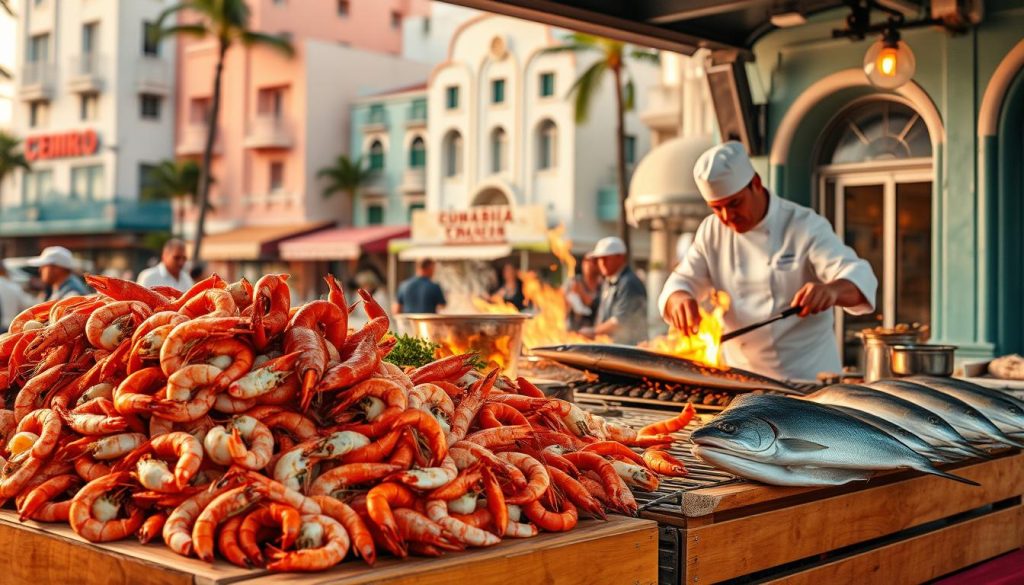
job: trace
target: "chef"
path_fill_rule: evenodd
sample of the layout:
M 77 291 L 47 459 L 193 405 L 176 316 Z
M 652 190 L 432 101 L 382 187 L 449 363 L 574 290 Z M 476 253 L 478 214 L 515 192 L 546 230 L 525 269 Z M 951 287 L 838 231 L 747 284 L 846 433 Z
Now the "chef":
M 658 302 L 663 319 L 680 331 L 696 333 L 700 320 L 698 303 L 714 289 L 726 291 L 733 302 L 724 316 L 725 332 L 762 321 L 791 307 L 801 307 L 800 316 L 783 319 L 722 344 L 726 364 L 782 379 L 814 381 L 818 372 L 838 372 L 841 366 L 834 330 L 833 307 L 840 306 L 853 315 L 873 312 L 878 282 L 868 262 L 860 258 L 836 236 L 829 222 L 810 209 L 774 195 L 764 187 L 741 143 L 731 141 L 714 147 L 702 154 L 694 168 L 694 180 L 713 213 L 702 222 L 686 255 L 669 278 Z

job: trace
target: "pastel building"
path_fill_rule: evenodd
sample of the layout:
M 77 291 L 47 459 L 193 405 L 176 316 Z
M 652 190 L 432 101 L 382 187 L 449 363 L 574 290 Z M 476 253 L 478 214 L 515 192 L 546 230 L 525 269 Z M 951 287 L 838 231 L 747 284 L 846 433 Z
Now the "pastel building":
M 151 166 L 173 156 L 173 107 L 175 48 L 173 39 L 162 45 L 148 42 L 145 32 L 169 4 L 158 0 L 35 0 L 18 2 L 12 132 L 24 140 L 24 150 L 33 163 L 31 172 L 17 171 L 0 185 L 0 238 L 10 256 L 34 255 L 45 246 L 62 244 L 99 267 L 123 270 L 139 268 L 150 254 L 144 236 L 151 231 L 167 231 L 172 216 L 167 201 L 141 201 L 139 195 Z
M 0 70 L 4 70 L 13 75 L 16 67 L 15 59 L 17 35 L 16 31 L 17 19 L 4 11 L 0 10 Z M 0 131 L 10 130 L 13 116 L 14 98 L 14 84 L 13 79 L 6 79 L 0 73 Z M 12 0 L 11 8 L 17 10 L 18 4 Z
M 402 22 L 406 15 L 425 10 L 426 3 L 401 0 L 366 2 L 339 2 L 335 0 L 263 0 L 251 2 L 250 28 L 265 33 L 286 35 L 296 50 L 291 59 L 266 47 L 235 46 L 228 52 L 224 72 L 222 101 L 212 171 L 211 202 L 215 209 L 208 216 L 202 256 L 214 270 L 228 278 L 257 278 L 265 272 L 286 271 L 292 274 L 293 292 L 300 297 L 314 296 L 322 267 L 305 258 L 292 260 L 282 257 L 279 242 L 334 226 L 352 225 L 352 202 L 342 195 L 323 197 L 325 184 L 316 174 L 348 150 L 350 134 L 349 106 L 359 97 L 386 88 L 423 80 L 430 66 L 401 58 Z M 179 45 L 178 121 L 175 136 L 175 153 L 180 157 L 201 157 L 207 127 L 217 47 L 211 39 L 185 39 Z M 193 238 L 195 209 L 188 209 L 185 236 Z
M 447 59 L 431 74 L 427 96 L 428 127 L 426 177 L 426 207 L 428 211 L 455 210 L 478 206 L 542 207 L 549 227 L 563 223 L 577 253 L 590 249 L 598 239 L 615 232 L 618 213 L 615 162 L 615 116 L 614 89 L 609 78 L 594 94 L 588 121 L 580 124 L 575 119 L 573 100 L 567 97 L 570 87 L 591 63 L 591 57 L 564 52 L 547 54 L 544 50 L 560 44 L 559 31 L 546 25 L 494 15 L 482 15 L 464 24 L 453 37 Z M 631 163 L 649 149 L 650 137 L 635 111 L 626 114 L 627 162 Z M 658 67 L 630 62 L 629 66 L 637 87 L 644 88 L 657 81 Z M 637 111 L 646 107 L 646 94 L 638 92 Z

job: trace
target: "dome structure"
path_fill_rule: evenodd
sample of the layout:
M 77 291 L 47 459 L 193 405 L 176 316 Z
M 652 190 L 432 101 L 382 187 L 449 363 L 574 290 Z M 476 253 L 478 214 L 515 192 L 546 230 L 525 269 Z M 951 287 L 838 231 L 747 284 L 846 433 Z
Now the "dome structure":
M 714 144 L 712 136 L 686 136 L 666 141 L 649 152 L 639 163 L 632 176 L 628 198 L 626 204 L 629 223 L 635 227 L 646 221 L 662 220 L 682 224 L 683 231 L 693 231 L 709 211 L 693 178 L 693 168 L 699 156 Z

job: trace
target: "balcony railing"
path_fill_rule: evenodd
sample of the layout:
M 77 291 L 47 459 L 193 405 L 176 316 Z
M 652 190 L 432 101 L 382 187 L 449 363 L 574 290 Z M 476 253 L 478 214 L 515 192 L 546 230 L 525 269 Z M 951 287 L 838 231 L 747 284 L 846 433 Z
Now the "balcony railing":
M 171 91 L 173 78 L 170 63 L 166 60 L 157 56 L 143 56 L 138 61 L 136 68 L 136 89 L 141 93 L 151 93 L 165 95 Z
M 18 81 L 19 85 L 19 96 L 26 101 L 51 100 L 53 96 L 53 86 L 56 75 L 56 69 L 54 63 L 44 62 L 28 63 L 22 67 Z
M 427 122 L 427 109 L 425 105 L 413 105 L 409 106 L 408 117 L 406 125 L 410 128 L 419 127 L 425 127 Z
M 400 188 L 401 192 L 408 194 L 415 193 L 423 193 L 425 190 L 425 183 L 426 171 L 424 166 L 419 168 L 409 168 L 404 171 Z
M 49 233 L 81 233 L 115 231 L 157 231 L 170 229 L 172 220 L 171 201 L 140 201 L 135 199 L 119 198 L 98 201 L 69 197 L 56 197 L 40 202 L 14 206 L 0 207 L 0 231 L 6 235 L 31 235 Z
M 95 53 L 87 53 L 72 57 L 69 64 L 68 87 L 72 92 L 81 93 L 94 93 L 103 90 L 103 76 L 106 62 L 103 57 Z
M 369 115 L 363 126 L 363 131 L 368 133 L 373 132 L 378 132 L 386 130 L 388 123 L 388 116 L 386 110 L 383 109 L 371 108 Z
M 199 122 L 192 122 L 185 126 L 182 130 L 175 149 L 177 155 L 182 156 L 193 156 L 202 154 L 206 143 L 208 131 L 208 124 Z M 214 144 L 213 154 L 219 154 L 221 151 L 221 142 L 220 131 L 218 131 L 218 135 Z
M 281 117 L 270 115 L 261 115 L 253 119 L 248 129 L 244 143 L 245 147 L 258 149 L 279 148 L 290 148 L 292 144 L 292 135 L 289 121 Z

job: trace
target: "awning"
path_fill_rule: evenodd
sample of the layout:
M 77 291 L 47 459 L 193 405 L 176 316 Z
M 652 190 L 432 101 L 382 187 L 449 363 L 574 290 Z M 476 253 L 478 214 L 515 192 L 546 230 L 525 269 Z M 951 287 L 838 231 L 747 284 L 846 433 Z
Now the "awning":
M 482 260 L 487 261 L 510 256 L 513 251 L 512 245 L 504 244 L 483 244 L 481 245 L 437 245 L 410 247 L 399 252 L 399 259 L 405 261 L 413 261 L 425 258 L 430 258 L 437 261 L 470 260 Z
M 335 228 L 321 230 L 310 234 L 289 238 L 279 243 L 280 257 L 286 260 L 346 260 L 357 259 L 361 253 L 387 253 L 389 240 L 408 237 L 410 233 L 409 225 L 401 226 L 379 226 Z
M 206 236 L 203 242 L 202 256 L 204 260 L 228 261 L 233 260 L 256 260 L 269 257 L 276 257 L 278 253 L 277 246 L 284 239 L 313 232 L 330 226 L 334 222 L 308 222 L 310 223 L 266 226 L 249 226 Z

